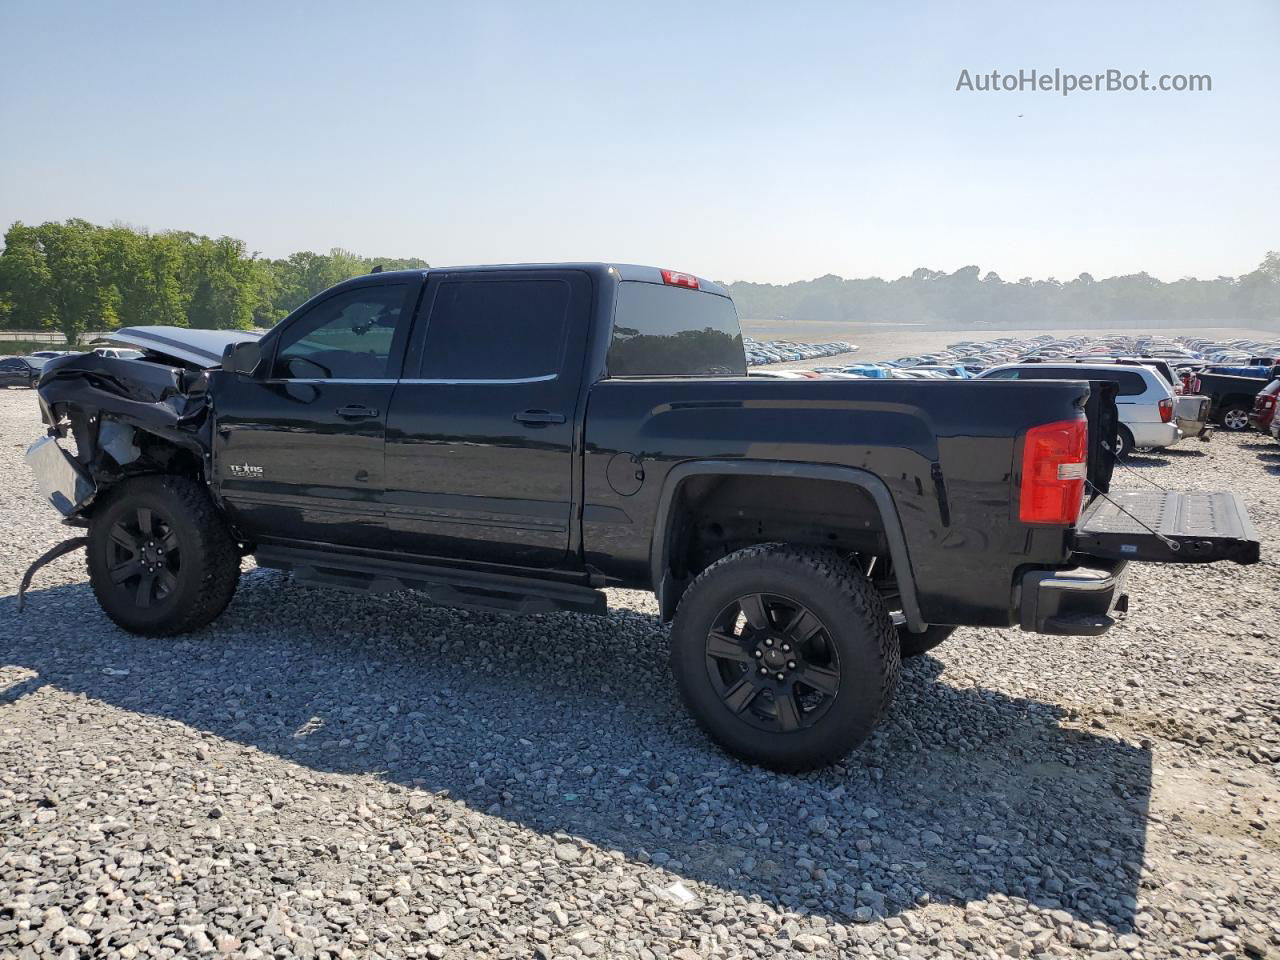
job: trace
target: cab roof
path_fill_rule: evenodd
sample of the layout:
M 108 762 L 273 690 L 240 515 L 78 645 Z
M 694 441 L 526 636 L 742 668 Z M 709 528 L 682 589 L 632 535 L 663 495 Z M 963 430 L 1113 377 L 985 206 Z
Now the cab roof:
M 558 263 L 524 263 L 468 265 L 417 268 L 368 274 L 345 281 L 337 286 L 383 282 L 396 279 L 424 278 L 432 274 L 447 274 L 493 272 L 517 270 L 578 270 L 593 274 L 612 274 L 619 280 L 664 284 L 663 268 L 643 265 L 600 262 L 562 262 Z M 723 285 L 696 275 L 688 274 L 698 280 L 698 291 L 729 297 L 729 291 Z

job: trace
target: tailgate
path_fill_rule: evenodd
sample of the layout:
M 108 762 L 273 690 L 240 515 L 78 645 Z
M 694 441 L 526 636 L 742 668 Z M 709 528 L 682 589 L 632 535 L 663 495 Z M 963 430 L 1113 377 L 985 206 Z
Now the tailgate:
M 1180 421 L 1205 422 L 1208 418 L 1208 412 L 1209 398 L 1205 396 L 1193 395 L 1175 396 L 1175 418 Z
M 1087 457 L 1087 482 L 1090 490 L 1104 493 L 1109 490 L 1115 463 L 1119 420 L 1116 402 L 1119 386 L 1115 381 L 1090 380 L 1090 393 L 1085 405 L 1085 411 L 1089 426 L 1089 447 Z
M 1205 563 L 1228 559 L 1246 565 L 1258 562 L 1260 554 L 1257 535 L 1240 498 L 1232 492 L 1179 492 L 1153 490 L 1114 490 L 1105 498 L 1097 497 L 1081 516 L 1075 536 L 1074 549 L 1094 557 L 1168 563 Z

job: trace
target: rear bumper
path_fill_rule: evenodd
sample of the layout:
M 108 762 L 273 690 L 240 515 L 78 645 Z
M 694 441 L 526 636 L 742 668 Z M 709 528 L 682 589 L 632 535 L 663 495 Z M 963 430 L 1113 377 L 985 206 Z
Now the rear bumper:
M 1141 421 L 1123 424 L 1129 428 L 1134 440 L 1135 446 L 1159 448 L 1174 445 L 1184 436 L 1176 423 L 1150 422 Z
M 1128 599 L 1124 586 L 1127 564 L 1125 560 L 1098 561 L 1090 565 L 1061 570 L 1031 570 L 1022 576 L 1019 602 L 1021 627 L 1025 630 L 1042 634 L 1096 636 L 1106 632 L 1115 622 L 1112 612 L 1122 612 L 1127 609 Z
M 1203 441 L 1208 441 L 1212 437 L 1214 430 L 1214 425 L 1206 422 L 1178 419 L 1176 423 L 1183 436 L 1193 436 Z

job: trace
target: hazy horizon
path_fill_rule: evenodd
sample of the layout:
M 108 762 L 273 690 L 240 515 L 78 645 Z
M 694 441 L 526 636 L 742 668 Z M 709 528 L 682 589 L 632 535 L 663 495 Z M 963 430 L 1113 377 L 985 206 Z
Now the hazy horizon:
M 1006 279 L 1149 274 L 1163 280 L 1244 275 L 1280 244 L 1280 131 L 1270 122 L 1279 74 L 1280 5 L 1261 0 L 1214 6 L 1155 2 L 961 6 L 936 2 L 905 6 L 822 4 L 744 9 L 739 5 L 549 6 L 387 3 L 370 15 L 340 4 L 176 6 L 150 1 L 123 7 L 53 1 L 0 7 L 0 117 L 10 147 L 0 155 L 0 224 L 82 218 L 237 237 L 267 256 L 339 247 L 367 255 L 423 258 L 434 264 L 584 260 L 653 263 L 731 282 L 784 283 L 824 276 L 897 278 L 923 266 L 949 273 L 973 263 Z M 962 72 L 1029 70 L 1207 75 L 1213 89 L 1199 92 L 979 92 L 955 89 Z

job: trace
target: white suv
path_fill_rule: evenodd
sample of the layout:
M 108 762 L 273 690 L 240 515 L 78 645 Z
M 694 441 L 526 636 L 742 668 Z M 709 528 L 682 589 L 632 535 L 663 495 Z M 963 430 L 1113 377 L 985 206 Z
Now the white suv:
M 1175 400 L 1172 387 L 1155 368 L 1138 365 L 1071 363 L 1023 363 L 993 367 L 979 374 L 979 379 L 1006 379 L 1109 380 L 1118 384 L 1119 390 L 1116 400 L 1120 420 L 1118 456 L 1125 457 L 1135 448 L 1155 448 L 1171 446 L 1184 436 L 1174 419 Z

